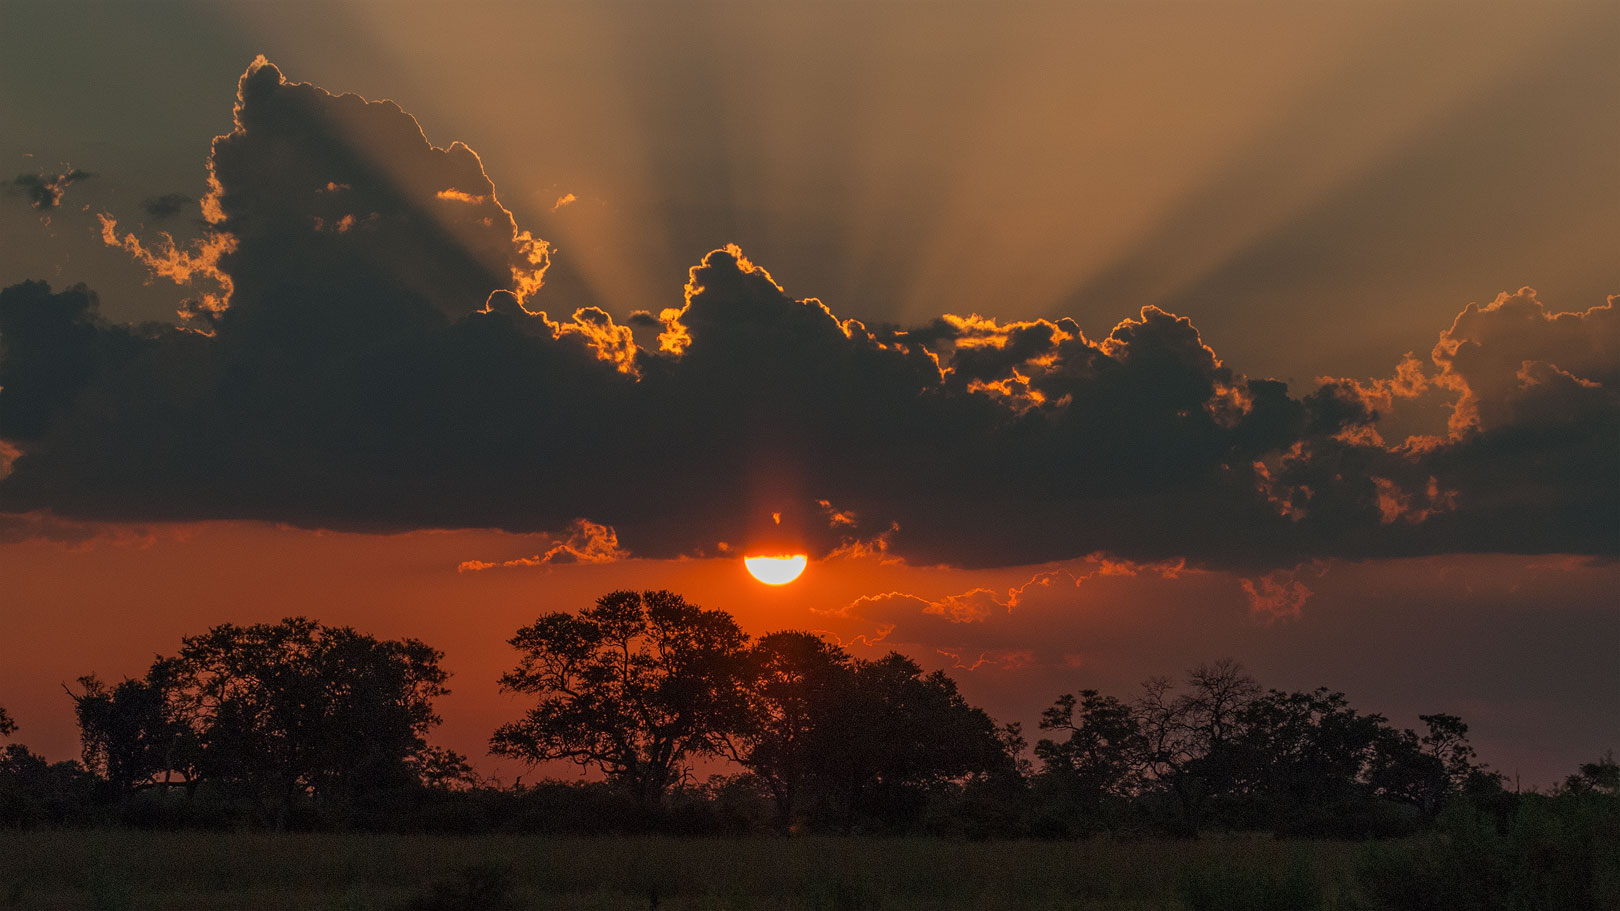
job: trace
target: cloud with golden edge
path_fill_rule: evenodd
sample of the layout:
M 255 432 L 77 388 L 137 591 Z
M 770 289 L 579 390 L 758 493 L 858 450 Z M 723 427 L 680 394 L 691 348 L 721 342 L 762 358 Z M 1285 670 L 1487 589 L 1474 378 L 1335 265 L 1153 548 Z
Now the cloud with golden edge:
M 498 561 L 468 560 L 457 565 L 457 573 L 480 572 L 497 568 L 521 568 L 568 564 L 603 564 L 616 562 L 629 558 L 629 552 L 620 547 L 616 531 L 611 527 L 580 518 L 574 521 L 562 539 L 554 542 L 543 552 L 530 556 Z
M 75 182 L 86 180 L 94 175 L 87 171 L 65 165 L 58 173 L 39 172 L 35 174 L 23 174 L 0 185 L 22 194 L 28 201 L 31 207 L 42 212 L 58 207 L 68 188 Z

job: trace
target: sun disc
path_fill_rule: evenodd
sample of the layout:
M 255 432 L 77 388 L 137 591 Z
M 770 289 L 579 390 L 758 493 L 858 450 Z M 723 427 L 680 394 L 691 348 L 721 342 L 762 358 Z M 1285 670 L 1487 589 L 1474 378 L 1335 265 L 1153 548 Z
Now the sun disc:
M 744 562 L 747 569 L 758 580 L 769 585 L 781 585 L 791 582 L 800 576 L 807 564 L 807 557 L 803 553 L 798 555 L 762 556 L 745 557 Z

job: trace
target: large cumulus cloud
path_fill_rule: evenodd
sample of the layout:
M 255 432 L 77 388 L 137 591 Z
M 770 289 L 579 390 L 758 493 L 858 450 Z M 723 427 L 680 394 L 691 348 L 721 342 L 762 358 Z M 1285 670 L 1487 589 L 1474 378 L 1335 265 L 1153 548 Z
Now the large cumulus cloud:
M 254 518 L 331 528 L 487 527 L 560 533 L 584 520 L 616 534 L 613 553 L 664 556 L 779 545 L 829 551 L 877 547 L 912 561 L 1011 566 L 1096 553 L 1265 569 L 1313 559 L 1474 550 L 1613 554 L 1620 545 L 1620 348 L 1613 302 L 1576 314 L 1551 314 L 1528 289 L 1462 313 L 1425 363 L 1410 357 L 1390 379 L 1328 380 L 1300 393 L 1224 364 L 1188 319 L 1150 307 L 1093 340 L 1070 320 L 1011 322 L 951 315 L 914 328 L 862 325 L 813 299 L 796 300 L 734 247 L 712 252 L 690 271 L 682 306 L 652 306 L 624 326 L 598 308 L 557 306 L 540 291 L 550 250 L 515 223 L 471 149 L 432 147 L 400 108 L 294 83 L 260 60 L 242 77 L 234 130 L 214 142 L 204 236 L 191 247 L 119 233 L 113 215 L 103 216 L 105 238 L 195 291 L 187 328 L 106 324 L 90 291 L 24 283 L 0 293 L 0 434 L 16 454 L 0 486 L 0 509 L 90 519 Z M 1454 408 L 1449 429 L 1393 443 L 1378 432 L 1390 411 L 1421 395 L 1444 395 Z

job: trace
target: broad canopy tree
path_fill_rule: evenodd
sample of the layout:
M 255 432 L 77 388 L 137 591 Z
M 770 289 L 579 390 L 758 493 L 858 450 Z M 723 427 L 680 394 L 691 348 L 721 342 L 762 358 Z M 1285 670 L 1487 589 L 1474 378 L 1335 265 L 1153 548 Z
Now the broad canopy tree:
M 791 824 L 808 796 L 828 820 L 848 828 L 863 811 L 882 816 L 938 783 L 1012 766 L 993 721 L 961 698 L 952 679 L 940 672 L 926 674 L 911 660 L 895 653 L 874 661 L 859 660 L 808 632 L 773 632 L 751 645 L 729 614 L 697 607 L 666 591 L 609 593 L 576 614 L 544 614 L 510 640 L 521 656 L 517 667 L 500 679 L 503 689 L 536 697 L 536 704 L 519 720 L 499 727 L 491 741 L 492 752 L 534 762 L 568 760 L 596 770 L 649 806 L 656 803 L 685 776 L 690 760 L 705 755 L 727 756 L 754 774 L 775 803 L 779 825 Z
M 849 687 L 854 671 L 850 655 L 813 633 L 781 630 L 761 637 L 748 651 L 745 670 L 739 681 L 744 700 L 744 711 L 724 739 L 727 755 L 761 780 L 775 804 L 778 826 L 791 825 L 796 807 L 820 761 L 817 752 L 825 747 L 825 734 L 832 722 L 829 716 Z
M 877 660 L 856 660 L 844 686 L 839 688 L 814 736 L 812 774 L 820 797 L 846 830 L 864 816 L 888 821 L 917 816 L 929 792 L 954 781 L 995 774 L 1017 775 L 1014 758 L 1007 754 L 1001 731 L 984 711 L 969 704 L 960 694 L 954 680 L 940 670 L 926 673 L 915 661 L 894 651 Z
M 539 697 L 523 719 L 500 726 L 491 738 L 491 752 L 532 762 L 566 760 L 597 770 L 647 804 L 654 804 L 684 776 L 689 758 L 719 752 L 723 733 L 738 726 L 744 703 L 738 685 L 747 637 L 725 612 L 702 609 L 667 591 L 615 591 L 575 615 L 555 611 L 520 629 L 510 642 L 520 653 L 519 665 L 499 679 L 502 690 Z
M 108 687 L 92 675 L 80 679 L 84 691 L 75 697 L 86 763 L 122 790 L 150 786 L 177 774 L 190 785 L 205 779 L 254 800 L 280 828 L 300 795 L 333 802 L 425 782 L 466 767 L 461 757 L 430 746 L 425 735 L 440 722 L 433 701 L 448 692 L 440 652 L 414 639 L 380 640 L 347 627 L 327 627 L 306 618 L 288 618 L 276 624 L 222 625 L 183 640 L 178 655 L 157 658 L 144 678 Z

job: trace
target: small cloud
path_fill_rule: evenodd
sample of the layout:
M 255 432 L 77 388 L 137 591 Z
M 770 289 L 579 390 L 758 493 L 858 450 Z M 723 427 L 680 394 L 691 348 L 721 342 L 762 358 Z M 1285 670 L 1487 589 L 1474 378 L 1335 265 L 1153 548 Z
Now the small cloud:
M 1269 623 L 1298 618 L 1304 605 L 1310 600 L 1315 592 L 1297 577 L 1310 565 L 1306 564 L 1290 569 L 1279 569 L 1253 579 L 1241 579 L 1240 584 L 1250 603 L 1251 614 Z M 1325 569 L 1317 568 L 1316 574 L 1319 578 Z
M 162 196 L 145 198 L 140 205 L 148 216 L 155 221 L 161 221 L 173 217 L 178 214 L 187 206 L 195 203 L 194 199 L 179 193 L 169 193 Z
M 87 179 L 94 176 L 89 172 L 69 167 L 57 174 L 49 174 L 43 171 L 37 174 L 26 174 L 20 175 L 9 182 L 9 187 L 25 196 L 33 208 L 41 211 L 58 207 L 66 190 L 72 183 Z
M 616 531 L 611 527 L 580 518 L 570 525 L 566 536 L 552 544 L 543 553 L 497 562 L 477 560 L 464 561 L 457 566 L 457 573 L 480 572 L 496 568 L 518 568 L 565 564 L 599 564 L 616 562 L 630 556 L 629 551 L 620 548 Z
M 489 198 L 485 195 L 476 195 L 452 188 L 439 190 L 435 195 L 438 199 L 476 205 L 484 203 Z
M 125 523 L 88 522 L 62 518 L 44 509 L 23 513 L 0 513 L 0 545 L 34 541 L 49 541 L 77 551 L 89 550 L 99 543 L 108 543 L 113 546 L 142 548 L 150 546 L 158 540 L 156 532 L 144 526 Z
M 1016 671 L 1031 667 L 1037 663 L 1034 651 L 1027 649 L 1000 649 L 981 652 L 970 660 L 963 652 L 940 648 L 935 648 L 936 653 L 952 661 L 952 669 L 973 672 L 987 667 L 993 670 Z
M 557 211 L 577 201 L 577 196 L 571 192 L 557 198 L 557 199 L 551 211 Z
M 826 517 L 830 528 L 837 528 L 844 527 L 853 528 L 858 524 L 856 515 L 853 511 L 835 509 L 829 500 L 823 499 L 816 501 Z

